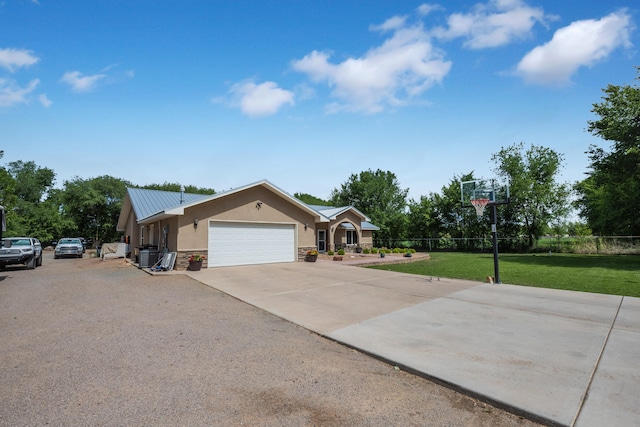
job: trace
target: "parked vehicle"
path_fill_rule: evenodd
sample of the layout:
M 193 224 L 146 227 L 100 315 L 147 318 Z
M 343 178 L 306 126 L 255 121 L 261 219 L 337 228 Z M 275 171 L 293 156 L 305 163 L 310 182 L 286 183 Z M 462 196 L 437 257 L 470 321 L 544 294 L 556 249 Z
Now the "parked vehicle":
M 78 238 L 81 242 L 83 246 L 83 253 L 85 253 L 86 249 L 88 246 L 88 241 L 83 237 L 78 237 Z
M 84 246 L 79 238 L 63 238 L 58 241 L 54 251 L 54 259 L 67 256 L 72 256 L 82 258 L 84 251 Z
M 40 242 L 36 238 L 24 237 L 3 238 L 0 245 L 0 269 L 4 269 L 8 265 L 24 264 L 28 269 L 32 269 L 42 265 L 42 247 Z

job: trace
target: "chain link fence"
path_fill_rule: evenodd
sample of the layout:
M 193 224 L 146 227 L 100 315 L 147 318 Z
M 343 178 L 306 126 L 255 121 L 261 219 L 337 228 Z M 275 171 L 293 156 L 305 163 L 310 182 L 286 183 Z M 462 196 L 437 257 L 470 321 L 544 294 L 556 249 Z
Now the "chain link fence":
M 640 255 L 640 236 L 542 236 L 531 249 L 526 235 L 515 238 L 498 238 L 498 248 L 500 252 L 543 252 L 593 254 L 625 254 Z M 481 238 L 455 238 L 443 237 L 441 238 L 421 238 L 381 241 L 376 242 L 377 247 L 398 248 L 411 248 L 421 251 L 455 251 L 478 252 L 492 252 L 493 247 L 491 237 Z

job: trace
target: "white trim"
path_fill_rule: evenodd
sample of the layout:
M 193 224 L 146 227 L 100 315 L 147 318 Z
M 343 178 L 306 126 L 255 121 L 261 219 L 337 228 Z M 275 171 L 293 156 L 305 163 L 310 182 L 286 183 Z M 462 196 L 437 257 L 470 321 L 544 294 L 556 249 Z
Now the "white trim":
M 323 229 L 318 229 L 317 232 L 317 242 L 318 248 L 317 248 L 319 252 L 326 252 L 327 250 L 327 230 Z M 321 249 L 320 246 L 321 239 L 320 238 L 320 233 L 323 233 L 324 235 L 324 240 L 323 238 L 324 244 L 324 249 Z

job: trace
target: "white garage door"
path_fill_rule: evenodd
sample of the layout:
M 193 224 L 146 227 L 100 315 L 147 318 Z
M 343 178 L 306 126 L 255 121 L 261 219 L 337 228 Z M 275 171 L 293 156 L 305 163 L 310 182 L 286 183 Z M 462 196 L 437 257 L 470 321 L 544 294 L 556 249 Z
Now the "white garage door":
M 222 222 L 211 222 L 209 230 L 208 251 L 208 266 L 213 267 L 239 265 L 287 262 L 292 262 L 296 260 L 295 231 L 295 226 L 291 224 L 232 223 Z

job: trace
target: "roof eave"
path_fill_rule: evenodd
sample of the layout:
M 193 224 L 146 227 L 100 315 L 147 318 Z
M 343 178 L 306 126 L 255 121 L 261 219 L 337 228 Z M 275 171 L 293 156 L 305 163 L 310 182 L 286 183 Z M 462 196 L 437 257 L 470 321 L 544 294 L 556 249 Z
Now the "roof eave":
M 328 218 L 311 208 L 307 205 L 279 188 L 265 179 L 257 182 L 223 192 L 212 195 L 199 200 L 172 207 L 142 219 L 137 220 L 139 224 L 148 223 L 178 215 L 184 215 L 185 209 L 211 201 L 229 196 L 248 189 L 261 186 L 279 195 L 283 198 L 296 205 L 300 208 L 314 217 L 315 222 L 326 223 L 331 221 Z
M 126 223 L 130 213 L 132 209 L 132 205 L 130 197 L 127 190 L 127 192 L 125 195 L 116 227 L 116 231 L 122 232 L 126 231 Z

